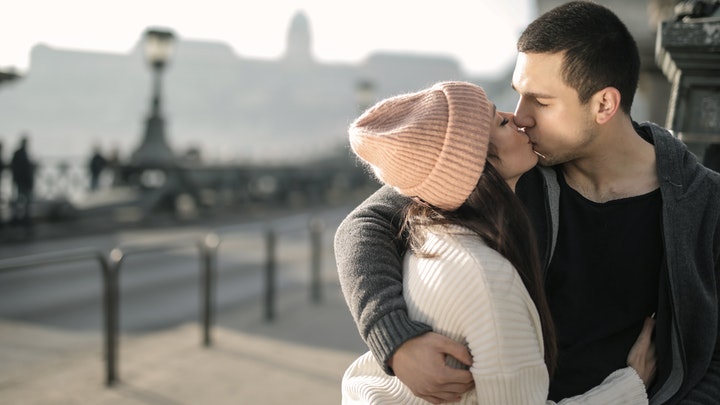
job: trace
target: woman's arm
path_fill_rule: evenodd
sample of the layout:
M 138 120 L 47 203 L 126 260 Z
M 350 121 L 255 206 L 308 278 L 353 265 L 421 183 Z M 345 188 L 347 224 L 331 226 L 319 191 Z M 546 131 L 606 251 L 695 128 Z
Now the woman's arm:
M 656 374 L 656 353 L 652 335 L 655 325 L 655 319 L 647 317 L 638 338 L 628 354 L 627 361 L 628 367 L 613 372 L 599 385 L 581 395 L 560 401 L 558 405 L 619 403 L 626 404 L 648 404 L 647 388 L 652 382 Z
M 617 370 L 609 375 L 602 383 L 583 394 L 573 397 L 564 399 L 556 404 L 558 405 L 597 405 L 612 404 L 643 405 L 648 404 L 648 400 L 645 386 L 635 370 L 631 367 L 627 367 L 622 369 Z M 547 401 L 547 404 L 555 404 L 555 402 Z
M 443 283 L 434 283 L 444 287 L 445 302 L 454 302 L 436 310 L 440 317 L 456 318 L 447 321 L 427 320 L 435 329 L 456 339 L 465 339 L 473 356 L 473 364 L 470 370 L 474 378 L 478 403 L 556 404 L 547 400 L 549 380 L 544 360 L 542 330 L 537 310 L 514 267 L 496 252 L 486 247 L 470 248 L 476 262 L 465 260 L 450 261 L 445 265 Z M 600 385 L 581 395 L 561 401 L 561 405 L 594 404 L 648 404 L 645 385 L 635 369 L 628 367 L 612 373 Z M 638 369 L 646 378 L 652 378 L 654 366 L 654 357 L 651 339 L 652 323 L 647 323 L 628 361 Z M 461 336 L 453 335 L 452 324 L 461 324 Z M 442 301 L 436 300 L 423 310 L 430 311 Z

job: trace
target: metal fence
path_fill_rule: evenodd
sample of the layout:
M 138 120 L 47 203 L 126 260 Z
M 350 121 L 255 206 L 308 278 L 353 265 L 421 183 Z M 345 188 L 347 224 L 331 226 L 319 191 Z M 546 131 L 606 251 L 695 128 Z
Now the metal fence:
M 105 381 L 107 386 L 112 386 L 118 381 L 119 321 L 119 302 L 121 294 L 119 280 L 125 259 L 130 256 L 155 254 L 192 247 L 196 248 L 200 272 L 200 323 L 203 329 L 202 336 L 202 344 L 209 347 L 212 343 L 212 331 L 215 315 L 215 293 L 217 282 L 217 272 L 216 265 L 222 242 L 231 239 L 239 233 L 239 229 L 229 227 L 209 232 L 198 238 L 162 241 L 142 244 L 117 246 L 107 252 L 94 248 L 87 248 L 65 251 L 59 251 L 0 260 L 0 274 L 23 270 L 30 270 L 49 265 L 96 261 L 102 276 L 103 318 L 103 337 L 105 368 Z M 277 241 L 278 229 L 269 225 L 264 231 L 265 255 L 263 298 L 264 320 L 271 321 L 275 319 L 277 292 Z M 318 303 L 322 301 L 322 278 L 321 274 L 322 240 L 324 225 L 320 219 L 312 219 L 306 229 L 285 228 L 283 232 L 309 232 L 310 268 L 310 280 L 309 285 L 311 302 Z

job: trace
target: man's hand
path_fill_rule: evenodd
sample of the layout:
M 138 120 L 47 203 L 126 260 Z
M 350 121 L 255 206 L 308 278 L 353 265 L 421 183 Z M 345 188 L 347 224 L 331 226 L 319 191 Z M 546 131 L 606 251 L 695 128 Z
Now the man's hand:
M 656 372 L 656 360 L 655 346 L 652 340 L 652 334 L 655 324 L 655 318 L 647 317 L 644 323 L 643 328 L 638 338 L 632 347 L 627 358 L 627 364 L 636 370 L 638 374 L 643 381 L 647 389 L 654 379 Z
M 389 360 L 388 364 L 393 370 L 396 376 L 418 397 L 435 404 L 457 401 L 461 395 L 471 389 L 474 385 L 472 374 L 466 370 L 456 369 L 446 365 L 445 359 L 448 354 L 468 366 L 472 366 L 472 356 L 465 346 L 437 333 L 429 332 L 404 342 Z

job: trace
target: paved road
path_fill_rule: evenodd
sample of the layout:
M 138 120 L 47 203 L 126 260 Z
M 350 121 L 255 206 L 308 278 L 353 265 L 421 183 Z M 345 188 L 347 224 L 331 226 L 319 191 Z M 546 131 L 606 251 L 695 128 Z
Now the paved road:
M 211 229 L 219 232 L 221 241 L 218 259 L 218 310 L 213 331 L 213 346 L 201 347 L 201 328 L 197 322 L 199 265 L 195 249 L 188 247 L 161 254 L 128 256 L 122 267 L 119 384 L 105 387 L 99 299 L 101 287 L 97 266 L 91 261 L 0 274 L 0 403 L 37 405 L 54 404 L 156 405 L 253 404 L 336 404 L 340 402 L 340 382 L 347 365 L 365 350 L 339 290 L 331 247 L 335 227 L 350 208 L 323 211 L 322 299 L 319 303 L 309 300 L 307 222 L 313 215 L 303 214 L 280 217 L 273 221 L 253 222 Z M 31 243 L 0 245 L 0 262 L 27 255 L 91 247 L 107 251 L 116 246 L 149 245 L 170 239 L 181 240 L 206 235 L 210 229 L 198 227 L 124 231 L 73 238 L 36 239 Z M 277 297 L 276 317 L 272 322 L 263 318 L 261 270 L 265 252 L 264 235 L 269 226 L 277 230 L 278 281 L 283 287 Z
M 267 258 L 267 230 L 272 229 L 276 236 L 276 282 L 279 289 L 308 288 L 311 272 L 309 222 L 320 219 L 324 225 L 322 244 L 322 278 L 334 277 L 332 238 L 336 226 L 348 211 L 347 207 L 309 214 L 301 213 L 279 217 L 272 221 L 254 221 L 212 228 L 199 227 L 125 231 L 100 234 L 84 237 L 48 240 L 0 248 L 0 257 L 7 258 L 93 247 L 105 253 L 118 246 L 127 252 L 120 271 L 121 330 L 134 332 L 159 329 L 198 319 L 200 304 L 200 271 L 202 263 L 196 243 L 211 231 L 217 232 L 221 241 L 217 257 L 216 305 L 219 311 L 263 299 Z M 102 326 L 102 281 L 99 262 L 90 258 L 75 262 L 0 273 L 0 318 L 78 331 L 100 331 Z M 168 251 L 145 253 L 131 253 L 138 250 L 165 245 L 169 242 L 179 247 Z
M 234 405 L 241 404 L 284 405 L 288 404 L 327 405 L 339 404 L 341 378 L 346 368 L 358 355 L 366 350 L 359 338 L 337 289 L 328 285 L 326 297 L 321 304 L 310 304 L 303 294 L 283 295 L 282 309 L 274 322 L 265 322 L 258 317 L 258 307 L 249 306 L 226 314 L 239 328 L 216 327 L 213 331 L 214 344 L 209 349 L 199 345 L 199 328 L 197 324 L 189 324 L 138 335 L 123 335 L 120 347 L 119 383 L 110 387 L 104 386 L 100 342 L 84 334 L 67 332 L 7 321 L 0 319 L 0 403 L 31 405 L 100 405 Z

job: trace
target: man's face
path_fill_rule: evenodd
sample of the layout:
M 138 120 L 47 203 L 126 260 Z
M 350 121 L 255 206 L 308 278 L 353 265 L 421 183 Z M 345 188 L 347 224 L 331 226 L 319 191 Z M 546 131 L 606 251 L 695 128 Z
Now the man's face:
M 519 53 L 512 79 L 512 87 L 520 94 L 515 114 L 515 121 L 518 127 L 523 128 L 533 144 L 534 150 L 541 155 L 540 164 L 551 165 L 567 162 L 582 156 L 584 147 L 593 139 L 593 121 L 589 109 L 589 104 L 584 105 L 580 103 L 577 91 L 563 82 L 561 71 L 564 53 Z

